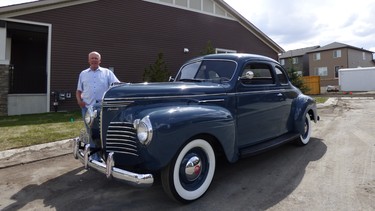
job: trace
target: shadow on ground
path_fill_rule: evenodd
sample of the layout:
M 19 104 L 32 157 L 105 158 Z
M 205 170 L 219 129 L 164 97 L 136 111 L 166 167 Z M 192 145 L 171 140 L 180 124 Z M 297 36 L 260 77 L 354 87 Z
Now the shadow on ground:
M 305 175 L 306 168 L 309 163 L 319 160 L 327 152 L 327 148 L 321 139 L 312 138 L 310 144 L 304 147 L 296 147 L 292 143 L 256 156 L 243 159 L 234 164 L 229 164 L 223 159 L 217 159 L 218 164 L 213 183 L 207 193 L 199 200 L 187 205 L 180 204 L 170 199 L 164 193 L 161 185 L 158 180 L 151 188 L 145 189 L 134 188 L 117 181 L 106 179 L 104 175 L 94 171 L 86 171 L 82 168 L 75 169 L 63 175 L 38 185 L 30 185 L 25 187 L 10 198 L 16 201 L 8 206 L 3 210 L 17 210 L 31 206 L 36 209 L 51 208 L 57 210 L 123 210 L 127 209 L 134 210 L 204 210 L 266 210 L 284 199 L 297 188 Z M 43 204 L 35 205 L 35 200 L 42 201 Z M 67 162 L 76 162 L 70 160 Z

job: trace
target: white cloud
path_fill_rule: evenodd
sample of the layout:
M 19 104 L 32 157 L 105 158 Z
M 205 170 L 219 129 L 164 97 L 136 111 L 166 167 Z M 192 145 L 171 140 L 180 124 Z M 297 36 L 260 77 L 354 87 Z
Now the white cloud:
M 372 21 L 375 19 L 375 1 L 371 0 L 348 1 L 330 0 L 316 0 L 312 1 L 288 0 L 281 1 L 271 0 L 254 0 L 250 1 L 238 0 L 223 0 L 227 3 L 256 26 L 277 43 L 286 50 L 301 48 L 318 45 L 322 46 L 334 42 L 339 42 L 373 51 L 375 51 L 375 39 L 371 38 L 375 31 L 375 26 Z

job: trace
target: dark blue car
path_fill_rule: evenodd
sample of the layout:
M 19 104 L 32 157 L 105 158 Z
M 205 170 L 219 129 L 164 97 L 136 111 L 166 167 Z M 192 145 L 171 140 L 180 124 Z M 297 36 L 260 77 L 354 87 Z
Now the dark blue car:
M 172 82 L 156 83 L 141 83 L 135 84 L 125 83 L 112 86 L 104 95 L 103 102 L 89 109 L 85 119 L 89 130 L 74 142 L 74 156 L 82 161 L 84 165 L 106 174 L 108 178 L 115 178 L 136 186 L 145 187 L 152 185 L 155 175 L 160 173 L 163 188 L 169 196 L 181 202 L 191 202 L 201 197 L 208 189 L 214 176 L 217 156 L 222 154 L 230 162 L 234 162 L 243 157 L 253 155 L 291 141 L 301 145 L 307 145 L 311 136 L 311 121 L 318 121 L 315 100 L 305 95 L 291 84 L 284 69 L 274 60 L 264 56 L 249 54 L 214 54 L 192 59 L 184 64 Z M 99 155 L 100 159 L 92 159 L 94 154 Z M 90 146 L 89 141 L 96 144 L 96 148 Z

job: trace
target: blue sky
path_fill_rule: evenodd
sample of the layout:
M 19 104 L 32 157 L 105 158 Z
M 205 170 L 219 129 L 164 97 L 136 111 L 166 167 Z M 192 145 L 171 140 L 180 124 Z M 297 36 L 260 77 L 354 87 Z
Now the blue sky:
M 273 40 L 286 50 L 290 50 L 318 45 L 322 46 L 334 42 L 339 42 L 368 50 L 375 51 L 375 40 L 373 36 L 375 33 L 375 24 L 372 23 L 375 18 L 375 0 L 369 0 L 346 1 L 338 0 L 307 0 L 303 1 L 299 0 L 223 0 Z M 0 0 L 0 6 L 32 1 L 30 0 Z

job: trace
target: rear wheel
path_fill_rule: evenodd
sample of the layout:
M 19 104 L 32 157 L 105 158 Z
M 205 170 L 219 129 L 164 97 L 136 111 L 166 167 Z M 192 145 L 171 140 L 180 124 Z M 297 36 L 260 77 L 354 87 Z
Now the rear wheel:
M 310 140 L 311 136 L 312 127 L 311 126 L 311 119 L 309 114 L 307 113 L 305 116 L 304 125 L 304 129 L 303 134 L 301 134 L 297 141 L 297 145 L 298 144 L 303 146 L 308 144 Z
M 187 144 L 179 153 L 177 157 L 162 171 L 161 176 L 162 185 L 166 193 L 172 198 L 178 201 L 185 203 L 193 201 L 204 195 L 211 183 L 214 175 L 215 167 L 215 154 L 213 148 L 206 140 L 200 139 L 195 139 Z

